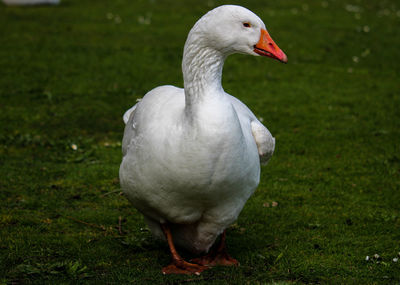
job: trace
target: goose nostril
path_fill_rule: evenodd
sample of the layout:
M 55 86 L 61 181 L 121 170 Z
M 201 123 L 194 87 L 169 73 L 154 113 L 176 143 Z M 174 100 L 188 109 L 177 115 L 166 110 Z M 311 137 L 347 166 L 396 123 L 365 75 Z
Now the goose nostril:
M 272 43 L 268 43 L 268 44 L 270 47 L 271 48 L 274 50 L 276 50 L 275 45 Z

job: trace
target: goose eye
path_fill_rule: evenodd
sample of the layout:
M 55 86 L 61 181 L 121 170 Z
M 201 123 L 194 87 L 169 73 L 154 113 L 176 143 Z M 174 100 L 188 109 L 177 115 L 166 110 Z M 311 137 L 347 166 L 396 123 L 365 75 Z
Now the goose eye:
M 246 22 L 242 24 L 244 25 L 243 26 L 247 28 L 251 27 L 251 24 L 247 22 Z

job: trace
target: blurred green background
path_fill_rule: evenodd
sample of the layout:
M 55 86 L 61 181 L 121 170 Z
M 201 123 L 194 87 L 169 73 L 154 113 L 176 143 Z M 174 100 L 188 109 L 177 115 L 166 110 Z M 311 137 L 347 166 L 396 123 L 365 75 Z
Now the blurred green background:
M 158 0 L 122 1 L 63 0 L 59 6 L 21 7 L 0 7 L 0 284 L 120 283 L 177 284 L 253 284 L 257 283 L 299 284 L 303 283 L 396 284 L 400 282 L 400 262 L 394 262 L 400 253 L 400 81 L 400 2 L 393 0 L 377 1 L 355 0 L 295 1 L 162 1 Z M 120 144 L 123 132 L 122 114 L 148 91 L 157 86 L 167 84 L 182 86 L 181 59 L 186 35 L 198 18 L 214 7 L 227 3 L 245 6 L 263 19 L 272 37 L 289 58 L 287 66 L 266 58 L 235 55 L 229 57 L 224 67 L 223 84 L 225 90 L 247 104 L 275 136 L 277 144 L 273 159 L 262 171 L 261 183 L 254 196 L 249 200 L 237 222 L 228 231 L 228 246 L 231 254 L 242 263 L 239 268 L 215 268 L 197 276 L 162 276 L 160 269 L 169 262 L 168 248 L 164 243 L 153 240 L 140 215 L 119 192 L 118 170 L 121 157 Z

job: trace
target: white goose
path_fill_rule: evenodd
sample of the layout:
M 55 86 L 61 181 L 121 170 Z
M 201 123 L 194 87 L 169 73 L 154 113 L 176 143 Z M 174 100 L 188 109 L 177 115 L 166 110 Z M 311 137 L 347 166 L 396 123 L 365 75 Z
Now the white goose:
M 184 49 L 182 68 L 184 79 L 184 89 L 171 86 L 160 86 L 147 93 L 142 100 L 124 114 L 125 129 L 123 140 L 123 158 L 120 168 L 120 182 L 125 195 L 143 215 L 154 236 L 167 239 L 172 255 L 172 263 L 163 269 L 163 274 L 176 273 L 198 273 L 206 269 L 206 265 L 222 264 L 227 265 L 237 264 L 236 260 L 230 257 L 225 251 L 225 229 L 236 220 L 245 203 L 258 186 L 260 174 L 260 161 L 267 163 L 274 151 L 275 140 L 270 133 L 241 101 L 225 93 L 221 85 L 221 78 L 224 61 L 227 56 L 234 53 L 241 53 L 267 56 L 286 63 L 287 57 L 274 42 L 269 35 L 262 20 L 252 12 L 240 6 L 226 5 L 213 9 L 196 22 L 188 36 Z M 194 253 L 208 252 L 220 234 L 222 240 L 207 256 L 193 260 L 191 264 L 183 260 L 176 251 L 174 243 Z

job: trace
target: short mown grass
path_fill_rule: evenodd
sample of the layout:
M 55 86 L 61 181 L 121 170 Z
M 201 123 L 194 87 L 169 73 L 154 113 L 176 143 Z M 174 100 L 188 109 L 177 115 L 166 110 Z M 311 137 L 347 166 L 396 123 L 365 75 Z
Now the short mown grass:
M 156 0 L 116 1 L 65 0 L 57 7 L 0 7 L 0 284 L 103 284 L 179 284 L 253 284 L 258 283 L 295 284 L 310 283 L 357 284 L 398 284 L 400 280 L 400 261 L 395 262 L 400 250 L 400 6 L 397 1 L 337 0 L 311 1 L 230 1 L 250 8 L 264 20 L 273 38 L 289 57 L 289 63 L 284 65 L 272 60 L 241 55 L 231 56 L 226 62 L 223 81 L 225 90 L 245 102 L 264 123 L 276 138 L 277 145 L 273 159 L 262 171 L 261 183 L 255 194 L 247 203 L 236 224 L 228 229 L 228 248 L 241 264 L 238 268 L 215 268 L 197 276 L 162 276 L 160 269 L 170 260 L 167 245 L 151 238 L 140 215 L 119 192 L 118 171 L 121 156 L 120 143 L 123 132 L 122 114 L 150 89 L 163 84 L 182 85 L 180 65 L 183 46 L 188 32 L 197 19 L 210 9 L 228 1 L 162 1 Z

